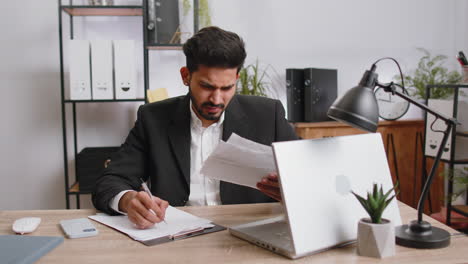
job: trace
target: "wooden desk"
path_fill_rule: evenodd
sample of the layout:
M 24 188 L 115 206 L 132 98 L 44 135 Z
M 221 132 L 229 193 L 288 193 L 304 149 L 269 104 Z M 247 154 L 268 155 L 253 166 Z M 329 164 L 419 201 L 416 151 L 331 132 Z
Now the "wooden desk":
M 93 221 L 99 231 L 99 235 L 95 237 L 75 239 L 65 239 L 64 243 L 59 246 L 39 260 L 39 263 L 204 263 L 291 263 L 291 260 L 258 247 L 230 235 L 227 230 L 219 232 L 149 247 L 133 240 L 125 235 L 98 223 Z M 349 246 L 324 252 L 293 261 L 297 263 L 420 263 L 466 263 L 468 259 L 468 236 L 453 236 L 449 248 L 430 250 L 413 249 L 396 246 L 396 255 L 382 260 L 357 256 L 354 244 Z M 185 207 L 181 209 L 196 215 L 209 219 L 226 226 L 230 226 L 275 216 L 281 213 L 282 208 L 279 203 L 271 204 L 234 205 L 204 207 Z M 37 216 L 42 218 L 42 223 L 32 235 L 55 236 L 64 236 L 59 225 L 60 220 L 84 217 L 95 214 L 95 210 L 54 210 L 22 211 L 0 211 L 0 234 L 12 234 L 11 225 L 16 218 L 27 216 Z M 407 223 L 411 219 L 416 219 L 416 211 L 407 205 L 400 204 L 403 222 Z M 426 220 L 453 233 L 456 231 L 426 216 Z

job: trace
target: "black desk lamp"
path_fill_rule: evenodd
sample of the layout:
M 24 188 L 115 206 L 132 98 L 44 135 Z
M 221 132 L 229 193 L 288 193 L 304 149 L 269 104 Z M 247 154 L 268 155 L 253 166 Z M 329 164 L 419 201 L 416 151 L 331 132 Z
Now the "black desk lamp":
M 393 60 L 397 65 L 399 69 L 401 78 L 403 83 L 403 75 L 400 67 L 397 61 L 392 58 L 383 58 L 378 60 L 372 65 L 371 69 L 365 72 L 359 84 L 355 87 L 351 89 L 343 96 L 335 101 L 328 111 L 328 116 L 336 120 L 368 132 L 376 132 L 378 124 L 378 105 L 373 91 L 375 87 L 380 87 L 389 92 L 402 98 L 430 113 L 437 117 L 435 120 L 440 119 L 446 123 L 447 127 L 445 131 L 441 131 L 444 135 L 428 177 L 424 185 L 418 204 L 418 219 L 412 221 L 407 225 L 395 227 L 396 243 L 403 246 L 415 248 L 441 248 L 450 245 L 450 234 L 446 231 L 436 227 L 432 227 L 429 222 L 423 221 L 423 213 L 424 203 L 426 199 L 442 154 L 452 128 L 458 123 L 455 119 L 447 117 L 410 98 L 406 95 L 396 90 L 396 86 L 405 87 L 392 82 L 388 84 L 382 84 L 378 82 L 378 76 L 375 72 L 377 63 L 382 60 L 387 59 Z

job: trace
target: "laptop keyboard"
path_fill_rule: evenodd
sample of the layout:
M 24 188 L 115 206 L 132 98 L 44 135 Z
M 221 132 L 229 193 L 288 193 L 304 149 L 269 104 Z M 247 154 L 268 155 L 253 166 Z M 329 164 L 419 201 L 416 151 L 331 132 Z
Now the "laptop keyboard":
M 268 248 L 268 246 L 273 247 L 280 248 L 287 251 L 291 252 L 293 248 L 292 241 L 287 223 L 284 220 L 255 226 L 242 228 L 242 232 L 246 233 L 253 238 L 257 240 L 256 244 L 260 246 Z

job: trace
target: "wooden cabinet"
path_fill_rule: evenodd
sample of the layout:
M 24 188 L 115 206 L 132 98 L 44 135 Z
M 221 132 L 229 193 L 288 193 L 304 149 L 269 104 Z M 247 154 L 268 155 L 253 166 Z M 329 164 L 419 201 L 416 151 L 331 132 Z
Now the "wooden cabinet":
M 400 186 L 400 193 L 398 197 L 399 200 L 415 208 L 416 208 L 422 188 L 421 183 L 424 176 L 422 168 L 423 148 L 424 120 L 405 120 L 401 121 L 380 121 L 377 132 L 381 134 L 385 147 L 390 169 L 394 182 L 399 178 Z M 349 126 L 335 121 L 328 122 L 308 123 L 293 123 L 294 127 L 298 136 L 305 139 L 350 135 L 367 133 Z M 425 209 L 425 213 L 438 212 L 442 204 L 443 194 L 443 178 L 437 177 L 434 181 L 431 189 L 430 198 Z M 427 172 L 432 164 L 428 161 L 427 168 Z

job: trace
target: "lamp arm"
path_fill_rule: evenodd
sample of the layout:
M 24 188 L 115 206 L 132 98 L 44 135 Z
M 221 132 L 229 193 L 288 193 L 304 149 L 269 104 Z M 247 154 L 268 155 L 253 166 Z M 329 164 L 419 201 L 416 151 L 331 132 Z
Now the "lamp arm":
M 426 199 L 431 185 L 433 180 L 442 155 L 443 151 L 453 127 L 459 123 L 456 119 L 448 117 L 438 112 L 433 110 L 427 106 L 416 101 L 407 95 L 396 90 L 394 85 L 398 85 L 393 83 L 387 84 L 383 84 L 377 83 L 376 85 L 383 88 L 385 92 L 390 92 L 397 95 L 424 110 L 432 114 L 446 123 L 447 127 L 445 131 L 443 132 L 444 134 L 443 138 L 436 155 L 433 165 L 426 181 L 423 187 L 421 196 L 420 197 L 417 208 L 418 212 L 418 222 L 422 223 L 422 217 L 424 209 L 424 203 Z
M 435 158 L 433 166 L 431 168 L 430 172 L 422 190 L 422 193 L 418 202 L 417 211 L 418 209 L 418 222 L 422 222 L 422 217 L 424 209 L 424 203 L 428 194 L 431 185 L 433 180 L 443 152 L 443 150 L 446 144 L 449 137 L 449 135 L 453 127 L 453 123 L 451 122 L 446 121 L 447 127 L 445 131 L 444 130 L 444 135 L 443 137 Z
M 402 93 L 395 89 L 395 86 L 399 86 L 405 89 L 406 88 L 392 82 L 388 84 L 384 84 L 378 83 L 375 85 L 381 87 L 387 92 L 392 92 L 390 93 L 395 94 L 422 109 L 430 113 L 440 119 L 441 119 L 447 123 L 451 121 L 452 125 L 460 124 L 457 120 L 446 116 L 430 108 L 426 105 L 420 103 L 415 100 L 407 95 L 403 93 Z

